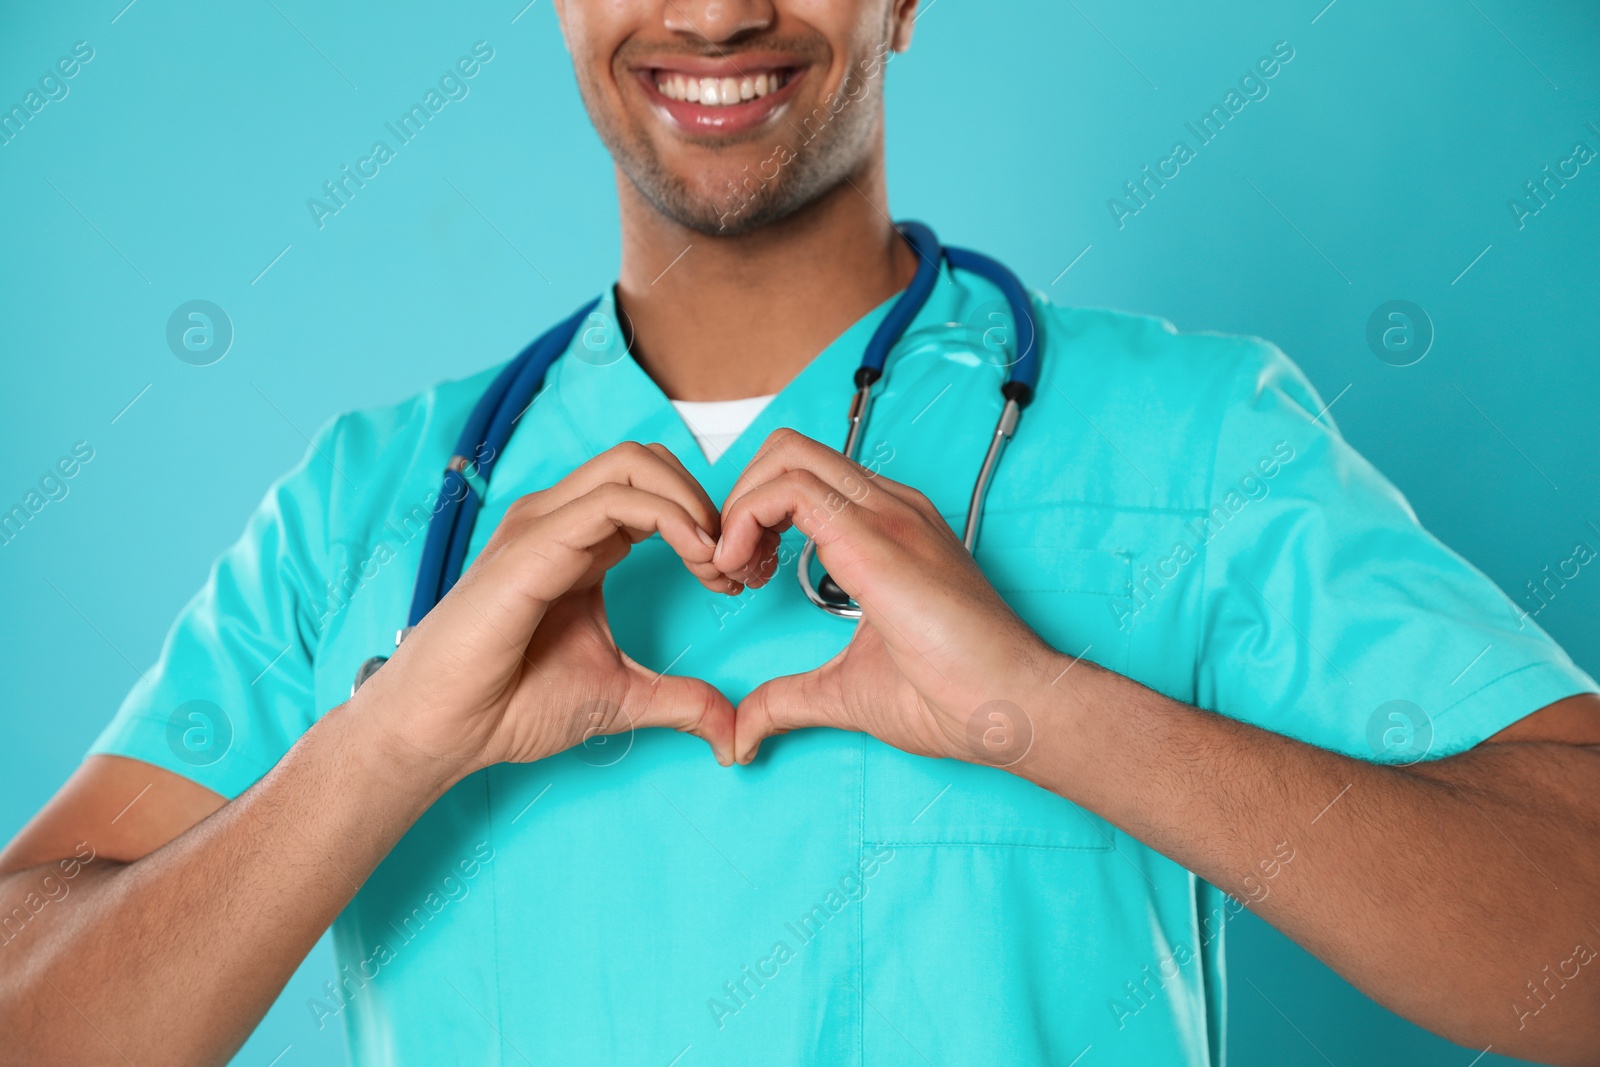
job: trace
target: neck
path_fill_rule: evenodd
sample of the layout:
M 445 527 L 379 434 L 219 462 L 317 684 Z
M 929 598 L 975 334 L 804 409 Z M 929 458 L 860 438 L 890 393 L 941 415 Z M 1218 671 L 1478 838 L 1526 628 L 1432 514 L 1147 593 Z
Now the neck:
M 907 285 L 916 270 L 915 255 L 897 235 L 889 219 L 881 157 L 791 217 L 735 237 L 708 236 L 685 228 L 657 212 L 619 172 L 622 236 L 622 264 L 616 293 L 620 309 L 632 327 L 632 355 L 670 399 L 699 401 L 726 400 L 778 392 L 847 327 Z

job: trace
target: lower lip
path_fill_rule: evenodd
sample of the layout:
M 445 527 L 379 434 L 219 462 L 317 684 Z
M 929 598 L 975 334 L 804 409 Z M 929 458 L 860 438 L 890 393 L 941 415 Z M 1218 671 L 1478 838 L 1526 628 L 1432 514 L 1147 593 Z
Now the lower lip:
M 752 130 L 769 121 L 791 98 L 805 73 L 804 68 L 797 68 L 791 71 L 783 87 L 762 97 L 725 106 L 706 106 L 695 102 L 671 99 L 658 90 L 653 71 L 639 71 L 638 77 L 650 102 L 667 114 L 673 123 L 691 133 L 716 136 L 737 134 Z

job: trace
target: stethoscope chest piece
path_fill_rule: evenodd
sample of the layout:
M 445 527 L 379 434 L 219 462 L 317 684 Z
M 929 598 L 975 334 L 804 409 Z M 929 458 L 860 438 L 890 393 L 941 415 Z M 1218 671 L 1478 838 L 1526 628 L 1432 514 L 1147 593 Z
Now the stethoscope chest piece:
M 388 660 L 388 656 L 379 655 L 370 657 L 361 663 L 355 675 L 350 692 L 352 697 L 356 694 L 357 690 L 379 670 Z M 397 648 L 413 627 L 408 626 L 396 632 L 395 643 Z
M 813 577 L 813 562 L 816 556 L 816 546 L 814 541 L 808 538 L 805 543 L 798 562 L 798 578 L 807 598 L 812 604 L 837 617 L 853 619 L 859 619 L 862 615 L 862 609 L 832 577 L 824 572 L 819 579 Z
M 351 697 L 355 695 L 357 690 L 381 668 L 387 662 L 388 656 L 373 656 L 362 662 L 355 675 L 351 690 Z

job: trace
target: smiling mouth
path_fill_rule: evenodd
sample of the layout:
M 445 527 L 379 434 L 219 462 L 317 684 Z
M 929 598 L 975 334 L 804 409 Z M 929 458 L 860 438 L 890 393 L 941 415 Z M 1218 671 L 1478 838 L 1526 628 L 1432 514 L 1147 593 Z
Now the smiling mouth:
M 736 77 L 695 77 L 676 72 L 662 70 L 655 73 L 657 91 L 669 100 L 692 102 L 707 107 L 725 107 L 754 99 L 760 99 L 778 91 L 786 84 L 792 73 L 786 69 Z
M 788 65 L 742 57 L 739 67 L 727 59 L 708 64 L 690 61 L 681 67 L 648 67 L 635 71 L 639 83 L 659 114 L 679 130 L 702 136 L 728 136 L 752 131 L 772 121 L 793 97 L 808 68 L 803 65 Z

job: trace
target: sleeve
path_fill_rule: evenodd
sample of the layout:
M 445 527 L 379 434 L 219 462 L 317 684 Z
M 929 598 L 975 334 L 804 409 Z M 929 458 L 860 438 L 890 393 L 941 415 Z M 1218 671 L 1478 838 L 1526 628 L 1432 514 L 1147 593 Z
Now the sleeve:
M 1339 435 L 1311 384 L 1283 353 L 1267 342 L 1252 339 L 1221 418 L 1211 475 L 1210 510 L 1198 523 L 1204 534 L 1197 691 L 1204 707 L 1360 759 L 1409 764 L 1459 753 L 1556 699 L 1596 690 L 1596 684 L 1492 581 L 1424 530 L 1400 493 Z
M 331 460 L 339 419 L 320 430 L 301 462 L 271 486 L 240 537 L 212 566 L 206 584 L 186 605 L 168 633 L 157 663 L 136 683 L 89 752 L 131 757 L 177 773 L 232 799 L 264 775 L 314 722 L 313 669 L 329 556 L 329 504 L 335 470 Z

